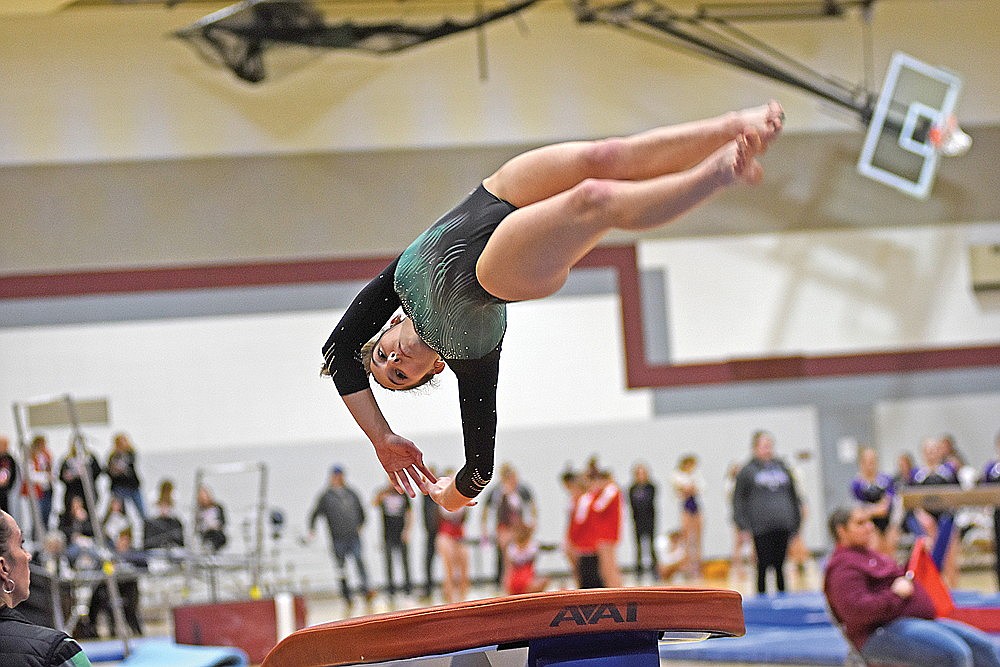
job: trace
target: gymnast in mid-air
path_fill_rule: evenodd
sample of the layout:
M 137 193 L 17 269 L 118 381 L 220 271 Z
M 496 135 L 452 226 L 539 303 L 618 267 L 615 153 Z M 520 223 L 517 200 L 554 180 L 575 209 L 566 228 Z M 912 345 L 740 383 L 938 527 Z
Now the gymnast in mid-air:
M 323 347 L 323 372 L 330 375 L 353 418 L 371 441 L 393 487 L 413 497 L 420 490 L 449 511 L 470 504 L 491 480 L 497 419 L 496 402 L 500 349 L 506 326 L 506 303 L 548 297 L 562 287 L 572 267 L 612 229 L 643 230 L 667 224 L 717 192 L 738 183 L 755 184 L 763 177 L 758 157 L 781 132 L 784 116 L 780 104 L 774 102 L 708 119 L 659 128 L 626 137 L 559 143 L 531 150 L 509 160 L 421 235 L 357 295 Z M 465 465 L 452 477 L 437 478 L 427 466 L 418 446 L 392 430 L 379 408 L 367 376 L 388 390 L 409 390 L 428 382 L 448 365 L 457 377 L 465 454 Z

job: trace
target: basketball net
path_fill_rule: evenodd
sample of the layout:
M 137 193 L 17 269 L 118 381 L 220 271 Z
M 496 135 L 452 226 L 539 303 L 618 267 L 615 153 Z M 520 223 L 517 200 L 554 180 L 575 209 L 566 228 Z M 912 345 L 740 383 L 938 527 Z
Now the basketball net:
M 942 156 L 951 157 L 963 155 L 971 148 L 972 138 L 959 127 L 955 116 L 951 114 L 942 121 L 932 126 L 927 135 L 928 141 L 936 152 Z

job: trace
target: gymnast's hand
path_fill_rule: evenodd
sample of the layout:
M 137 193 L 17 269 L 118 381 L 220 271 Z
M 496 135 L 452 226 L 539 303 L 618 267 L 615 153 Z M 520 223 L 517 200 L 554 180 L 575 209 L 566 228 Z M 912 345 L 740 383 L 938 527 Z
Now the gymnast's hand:
M 453 478 L 446 476 L 439 478 L 433 483 L 427 485 L 426 492 L 433 501 L 448 511 L 455 511 L 466 506 L 474 506 L 478 503 L 473 499 L 468 498 L 460 493 L 455 486 Z
M 398 492 L 407 494 L 411 498 L 417 497 L 414 487 L 423 493 L 427 493 L 428 484 L 436 482 L 437 478 L 424 463 L 422 452 L 409 440 L 395 434 L 389 434 L 385 439 L 375 445 L 376 454 L 387 474 L 392 485 Z

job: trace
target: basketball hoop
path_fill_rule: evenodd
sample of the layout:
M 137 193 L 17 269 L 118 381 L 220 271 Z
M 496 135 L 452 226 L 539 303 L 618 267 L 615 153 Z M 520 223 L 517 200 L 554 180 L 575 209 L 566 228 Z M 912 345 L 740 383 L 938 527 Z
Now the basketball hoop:
M 947 157 L 953 157 L 965 154 L 970 148 L 972 144 L 972 138 L 958 126 L 957 120 L 954 114 L 949 114 L 944 120 L 933 125 L 928 131 L 927 138 L 929 143 L 938 154 Z

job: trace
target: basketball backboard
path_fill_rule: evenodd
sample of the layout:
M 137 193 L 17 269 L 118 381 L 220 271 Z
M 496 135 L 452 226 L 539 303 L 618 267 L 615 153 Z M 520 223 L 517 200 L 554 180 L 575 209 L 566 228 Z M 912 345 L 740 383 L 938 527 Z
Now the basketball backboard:
M 930 192 L 940 156 L 930 139 L 931 128 L 945 124 L 953 114 L 961 87 L 961 79 L 955 74 L 922 62 L 906 54 L 897 52 L 893 57 L 869 125 L 864 144 L 858 163 L 859 173 L 916 197 L 926 198 Z

